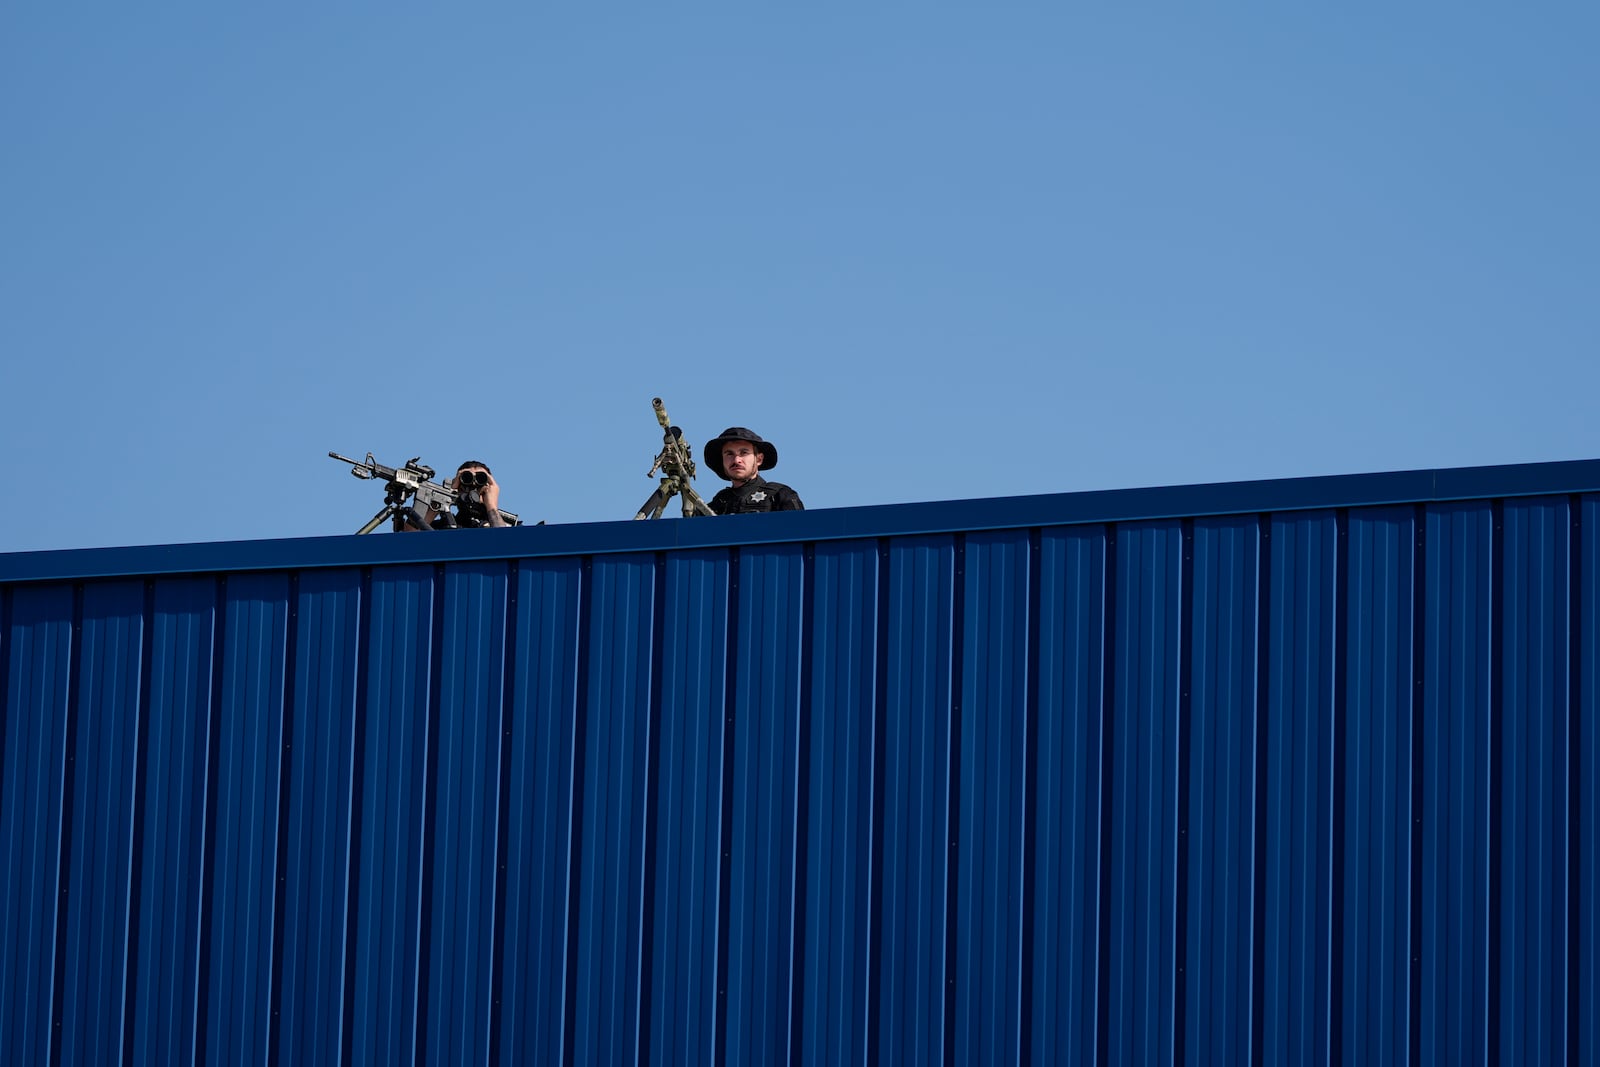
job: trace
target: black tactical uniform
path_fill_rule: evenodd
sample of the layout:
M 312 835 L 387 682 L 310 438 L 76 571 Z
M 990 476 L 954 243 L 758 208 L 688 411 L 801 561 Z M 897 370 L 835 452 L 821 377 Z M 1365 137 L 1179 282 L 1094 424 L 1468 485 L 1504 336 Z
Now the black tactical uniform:
M 719 491 L 707 504 L 718 515 L 755 513 L 805 509 L 796 491 L 784 484 L 768 481 L 758 473 L 754 478 L 740 486 L 730 486 Z M 777 465 L 778 455 L 775 445 L 744 427 L 730 427 L 717 437 L 707 442 L 703 453 L 706 465 L 723 480 L 732 480 L 724 467 L 722 448 L 729 441 L 749 442 L 761 456 L 760 471 L 770 470 Z
M 719 515 L 754 513 L 774 511 L 803 510 L 804 506 L 797 493 L 790 487 L 780 483 L 770 482 L 759 476 L 739 487 L 730 486 L 721 490 L 708 502 L 708 506 Z

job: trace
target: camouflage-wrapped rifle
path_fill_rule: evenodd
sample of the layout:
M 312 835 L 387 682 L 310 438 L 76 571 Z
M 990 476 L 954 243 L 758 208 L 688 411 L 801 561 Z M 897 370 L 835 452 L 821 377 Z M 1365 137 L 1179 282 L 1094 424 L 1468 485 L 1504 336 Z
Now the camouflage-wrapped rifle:
M 696 469 L 691 446 L 683 439 L 681 428 L 672 425 L 661 398 L 657 397 L 651 401 L 656 418 L 663 431 L 663 446 L 646 475 L 653 478 L 659 470 L 661 475 L 658 487 L 634 516 L 635 520 L 659 518 L 674 495 L 681 495 L 684 518 L 698 515 L 711 516 L 715 515 L 701 498 L 691 484 Z
M 487 510 L 479 501 L 476 491 L 454 491 L 433 481 L 436 470 L 420 463 L 420 457 L 414 457 L 399 469 L 379 464 L 370 451 L 363 462 L 330 451 L 328 456 L 352 465 L 352 474 L 359 479 L 378 479 L 386 482 L 385 505 L 357 534 L 370 533 L 386 519 L 393 517 L 396 531 L 409 527 L 416 530 L 433 530 L 417 508 L 431 509 L 444 520 L 444 528 L 455 528 L 459 525 L 451 509 L 460 505 L 464 514 L 482 517 L 468 524 L 488 526 Z M 499 509 L 499 514 L 508 526 L 522 525 L 517 515 Z

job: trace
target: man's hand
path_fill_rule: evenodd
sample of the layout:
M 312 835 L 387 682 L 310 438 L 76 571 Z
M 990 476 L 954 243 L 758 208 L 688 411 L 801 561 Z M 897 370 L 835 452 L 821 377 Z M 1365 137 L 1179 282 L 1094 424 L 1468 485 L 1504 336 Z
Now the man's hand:
M 487 509 L 490 527 L 503 527 L 507 526 L 498 509 L 498 500 L 500 492 L 500 488 L 492 473 L 486 471 L 488 482 L 480 491 L 481 500 Z

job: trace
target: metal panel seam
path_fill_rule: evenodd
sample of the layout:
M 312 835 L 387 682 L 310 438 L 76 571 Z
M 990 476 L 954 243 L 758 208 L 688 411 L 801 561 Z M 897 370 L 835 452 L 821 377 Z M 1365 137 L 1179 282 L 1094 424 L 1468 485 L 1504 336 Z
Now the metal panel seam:
M 1032 1063 L 1032 1046 L 1034 983 L 1034 910 L 1036 906 L 1036 842 L 1039 799 L 1037 795 L 1038 769 L 1038 741 L 1040 706 L 1042 563 L 1042 528 L 1029 529 L 1027 544 L 1026 623 L 1026 675 L 1023 685 L 1023 759 L 1021 795 L 1023 799 L 1021 856 L 1018 973 L 1013 977 L 1018 994 L 1015 1021 L 1019 1063 L 1025 1065 Z
M 1103 603 L 1100 723 L 1098 825 L 1099 874 L 1095 907 L 1098 928 L 1096 969 L 1097 1003 L 1095 1046 L 1097 1064 L 1108 1063 L 1111 1015 L 1111 937 L 1110 904 L 1112 889 L 1112 870 L 1113 814 L 1115 810 L 1115 783 L 1110 772 L 1116 758 L 1113 716 L 1118 696 L 1116 666 L 1121 653 L 1117 638 L 1121 622 L 1116 591 L 1119 562 L 1119 529 L 1117 524 L 1109 523 L 1104 526 L 1105 555 L 1102 583 Z
M 513 751 L 513 726 L 517 678 L 515 668 L 518 658 L 521 561 L 513 558 L 508 565 L 506 577 L 505 631 L 498 725 L 499 739 L 495 819 L 496 829 L 492 860 L 493 889 L 489 933 L 491 939 L 490 958 L 487 1057 L 490 1063 L 500 1063 L 503 1010 L 507 875 L 511 802 L 510 785 Z
M 212 638 L 209 697 L 206 719 L 206 739 L 201 808 L 201 839 L 200 884 L 197 896 L 197 916 L 198 934 L 196 938 L 191 1013 L 190 1057 L 195 1060 L 205 1045 L 209 1015 L 210 966 L 215 907 L 216 821 L 221 732 L 220 725 L 224 691 L 224 668 L 228 634 L 227 603 L 228 580 L 226 575 L 217 575 L 212 586 Z
M 1265 973 L 1267 845 L 1268 717 L 1270 706 L 1270 670 L 1273 652 L 1271 617 L 1273 570 L 1272 514 L 1262 513 L 1257 516 L 1256 613 L 1255 639 L 1256 643 L 1253 749 L 1251 756 L 1253 833 L 1251 891 L 1252 940 L 1247 987 L 1250 999 L 1249 1049 L 1251 1065 L 1258 1067 L 1264 1060 L 1265 1006 Z
M 1349 715 L 1349 641 L 1350 579 L 1349 510 L 1341 507 L 1335 511 L 1336 542 L 1333 587 L 1335 610 L 1332 692 L 1332 753 L 1330 773 L 1330 918 L 1327 943 L 1330 971 L 1327 1016 L 1330 1064 L 1344 1063 L 1343 1036 L 1344 999 L 1345 891 L 1348 864 L 1345 845 L 1348 759 L 1346 732 Z
M 132 977 L 137 976 L 140 946 L 138 917 L 142 909 L 145 810 L 148 775 L 152 682 L 155 635 L 155 581 L 146 579 L 141 634 L 141 659 L 133 800 L 131 858 L 128 885 L 128 919 L 125 931 L 127 942 L 123 957 L 121 1026 L 122 1061 L 129 1062 L 134 1059 L 135 1016 L 138 988 Z
M 270 958 L 268 968 L 268 1016 L 266 1023 L 265 1061 L 269 1066 L 278 1063 L 281 1049 L 280 1027 L 283 978 L 286 893 L 286 870 L 291 822 L 287 815 L 293 780 L 291 755 L 295 739 L 294 730 L 297 709 L 295 681 L 299 667 L 298 657 L 300 580 L 298 570 L 287 575 L 284 639 L 284 675 L 279 739 L 274 864 L 271 876 L 273 898 L 271 912 Z
M 1421 1063 L 1422 894 L 1423 825 L 1425 760 L 1424 733 L 1427 620 L 1427 588 L 1426 583 L 1428 556 L 1426 507 L 1419 503 L 1413 507 L 1414 558 L 1412 563 L 1411 622 L 1409 667 L 1411 671 L 1409 829 L 1408 854 L 1408 920 L 1409 976 L 1406 1018 L 1411 1063 Z
M 1581 531 L 1582 499 L 1577 493 L 1565 497 L 1568 510 L 1567 551 L 1568 581 L 1567 595 L 1568 656 L 1567 701 L 1567 803 L 1570 813 L 1567 820 L 1567 935 L 1568 939 L 1566 989 L 1569 1005 L 1566 1015 L 1566 1047 L 1562 1053 L 1568 1058 L 1581 1054 L 1582 984 L 1582 905 L 1585 899 L 1582 883 L 1582 832 L 1584 809 L 1582 800 L 1583 764 L 1583 736 L 1582 695 L 1583 683 L 1582 626 L 1583 548 Z
M 1193 622 L 1194 602 L 1195 534 L 1193 518 L 1185 518 L 1180 522 L 1181 542 L 1177 628 L 1177 662 L 1176 782 L 1174 796 L 1176 836 L 1173 875 L 1174 916 L 1173 973 L 1166 978 L 1173 1007 L 1172 1052 L 1174 1064 L 1186 1062 L 1188 1000 L 1189 886 L 1192 759 L 1194 640 L 1196 631 Z
M 946 844 L 944 910 L 941 920 L 944 941 L 943 1036 L 942 1058 L 947 1067 L 951 1067 L 955 1050 L 958 970 L 957 961 L 958 939 L 960 849 L 968 844 L 960 841 L 961 745 L 964 711 L 962 698 L 965 672 L 963 643 L 953 631 L 950 637 L 950 708 L 946 742 L 946 789 L 944 822 L 948 838 Z M 950 623 L 952 630 L 963 625 L 966 614 L 965 598 L 967 537 L 964 532 L 953 536 Z
M 1487 963 L 1489 978 L 1486 1029 L 1486 1052 L 1497 1057 L 1501 1036 L 1501 991 L 1500 968 L 1502 953 L 1500 911 L 1503 905 L 1504 888 L 1501 875 L 1504 840 L 1501 827 L 1505 765 L 1504 740 L 1505 718 L 1504 679 L 1506 589 L 1505 566 L 1506 543 L 1504 527 L 1504 501 L 1497 499 L 1491 503 L 1492 523 L 1490 598 L 1489 730 L 1489 816 L 1486 831 L 1489 846 L 1488 923 Z
M 790 1062 L 800 1062 L 804 1051 L 803 1027 L 797 1024 L 804 1019 L 805 968 L 806 964 L 805 890 L 807 885 L 809 824 L 810 819 L 811 725 L 813 690 L 816 567 L 814 542 L 805 542 L 801 555 L 802 581 L 799 638 L 799 703 L 795 728 L 795 779 L 792 799 L 794 818 L 791 848 L 789 902 L 789 933 L 790 955 L 788 1021 Z
M 366 753 L 368 739 L 367 720 L 373 665 L 371 633 L 372 620 L 373 570 L 370 566 L 361 569 L 357 630 L 357 680 L 352 728 L 351 769 L 347 816 L 345 898 L 342 919 L 345 942 L 343 956 L 343 1009 L 341 1014 L 340 1063 L 352 1062 L 355 1025 L 355 1004 L 359 947 L 358 915 L 360 898 L 360 880 L 364 873 L 361 862 L 364 845 Z

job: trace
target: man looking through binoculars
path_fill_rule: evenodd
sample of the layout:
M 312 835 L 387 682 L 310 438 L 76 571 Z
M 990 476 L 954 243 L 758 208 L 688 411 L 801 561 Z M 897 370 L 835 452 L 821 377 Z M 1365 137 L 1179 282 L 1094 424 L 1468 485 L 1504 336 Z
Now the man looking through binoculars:
M 505 527 L 507 524 L 498 510 L 500 487 L 485 463 L 475 460 L 467 460 L 459 465 L 456 475 L 444 485 L 457 494 L 455 525 L 465 528 Z M 449 517 L 429 506 L 424 516 L 426 522 L 434 529 L 448 528 Z

